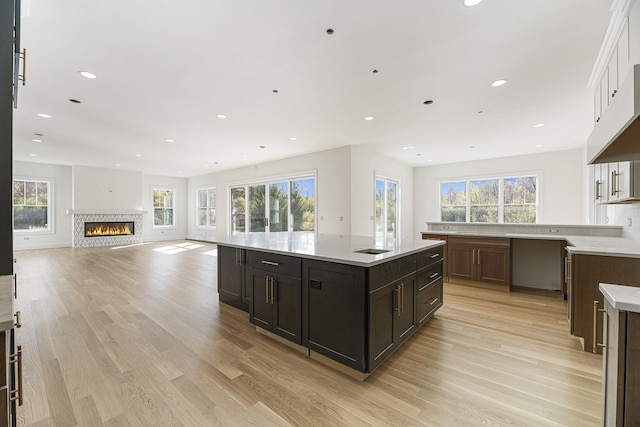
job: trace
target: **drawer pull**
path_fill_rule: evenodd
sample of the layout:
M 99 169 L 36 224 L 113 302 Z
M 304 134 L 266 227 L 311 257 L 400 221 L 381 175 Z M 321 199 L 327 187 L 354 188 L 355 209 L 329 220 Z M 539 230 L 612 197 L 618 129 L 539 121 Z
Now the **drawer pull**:
M 21 311 L 16 311 L 16 314 L 15 312 L 14 316 L 16 319 L 16 323 L 13 325 L 17 328 L 21 328 Z
M 429 257 L 432 259 L 439 257 L 441 255 L 438 253 L 434 254 Z
M 17 388 L 9 392 L 10 396 L 10 401 L 18 401 L 18 406 L 22 406 L 23 402 L 23 379 L 22 356 L 22 346 L 18 344 L 16 353 L 9 356 L 9 364 L 17 364 Z
M 598 307 L 599 301 L 595 300 L 593 306 L 593 327 L 592 348 L 592 352 L 596 354 L 597 347 L 601 347 L 605 348 L 606 346 L 605 344 L 597 342 L 597 316 L 598 312 L 606 313 L 606 309 L 599 309 Z
M 438 273 L 434 273 L 428 277 L 430 278 L 428 279 L 432 279 L 438 276 Z
M 429 306 L 430 304 L 431 306 L 438 302 L 440 300 L 438 299 L 440 298 L 436 297 L 431 301 L 429 302 Z
M 262 260 L 261 263 L 266 265 L 275 266 L 279 266 L 279 263 L 270 261 Z
M 266 277 L 265 278 L 265 302 L 268 303 L 270 302 L 269 287 L 269 276 L 268 276 Z

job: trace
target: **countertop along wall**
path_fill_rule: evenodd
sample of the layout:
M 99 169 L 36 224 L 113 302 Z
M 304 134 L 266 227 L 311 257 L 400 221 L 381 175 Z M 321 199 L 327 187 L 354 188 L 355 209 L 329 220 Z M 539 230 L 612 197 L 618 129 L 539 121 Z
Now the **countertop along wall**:
M 579 149 L 518 156 L 430 166 L 414 169 L 415 230 L 419 232 L 427 229 L 426 222 L 439 222 L 439 180 L 481 177 L 501 176 L 526 172 L 542 172 L 541 189 L 541 202 L 542 223 L 555 224 L 586 224 L 587 215 L 586 198 L 587 167 L 584 158 L 584 149 Z

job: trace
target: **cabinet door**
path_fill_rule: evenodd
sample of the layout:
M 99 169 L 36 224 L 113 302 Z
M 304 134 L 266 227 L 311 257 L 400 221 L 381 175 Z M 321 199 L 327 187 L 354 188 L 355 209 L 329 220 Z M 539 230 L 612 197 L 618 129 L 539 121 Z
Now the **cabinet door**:
M 613 51 L 608 67 L 608 93 L 609 103 L 612 104 L 617 93 L 619 85 L 618 76 L 618 52 L 616 47 Z
M 606 316 L 604 316 L 604 340 L 605 346 L 603 352 L 603 425 L 608 426 L 620 426 L 624 425 L 622 421 L 624 410 L 624 383 L 625 339 L 626 313 L 614 309 L 605 301 Z
M 222 296 L 239 301 L 242 299 L 242 266 L 239 254 L 242 250 L 235 248 L 223 246 L 218 246 L 218 292 Z
M 301 279 L 283 275 L 273 276 L 273 285 L 274 299 L 273 308 L 274 312 L 273 317 L 273 331 L 274 333 L 298 344 L 302 344 L 302 325 L 301 310 L 302 306 L 301 289 Z
M 482 247 L 477 249 L 476 258 L 476 280 L 493 283 L 510 285 L 511 280 L 510 275 L 510 250 L 505 248 Z
M 475 258 L 475 251 L 474 246 L 462 244 L 452 243 L 450 238 L 448 246 L 448 269 L 449 277 L 454 278 L 458 278 L 470 280 L 474 280 Z
M 415 301 L 416 291 L 416 275 L 414 274 L 398 281 L 396 285 L 398 299 L 397 304 L 395 324 L 395 332 L 397 336 L 398 345 L 403 342 L 415 332 L 417 324 L 416 319 Z
M 594 126 L 595 126 L 600 122 L 602 114 L 602 94 L 601 85 L 599 84 L 596 88 L 594 94 Z
M 595 203 L 605 203 L 608 199 L 609 188 L 608 187 L 608 164 L 604 163 L 604 164 L 594 164 L 594 199 Z
M 373 370 L 394 351 L 397 346 L 394 330 L 394 319 L 396 315 L 398 291 L 395 282 L 377 289 L 369 294 L 369 371 Z
M 600 82 L 599 88 L 601 96 L 601 118 L 605 113 L 609 105 L 609 99 L 608 78 L 609 80 L 608 73 L 608 69 L 606 69 L 604 73 Z
M 271 331 L 273 330 L 273 306 L 271 300 L 271 277 L 268 272 L 249 267 L 247 269 L 247 287 L 250 293 L 250 304 L 249 308 L 250 318 L 250 322 L 264 329 Z
M 629 198 L 631 195 L 631 189 L 632 175 L 631 177 L 632 171 L 631 162 L 618 162 L 617 165 L 614 186 L 615 184 L 614 190 L 616 194 L 615 198 L 620 200 Z
M 622 85 L 628 74 L 629 66 L 630 62 L 629 57 L 629 29 L 628 16 L 624 21 L 623 26 L 620 37 L 618 40 L 617 48 L 618 58 L 618 86 L 622 86 Z

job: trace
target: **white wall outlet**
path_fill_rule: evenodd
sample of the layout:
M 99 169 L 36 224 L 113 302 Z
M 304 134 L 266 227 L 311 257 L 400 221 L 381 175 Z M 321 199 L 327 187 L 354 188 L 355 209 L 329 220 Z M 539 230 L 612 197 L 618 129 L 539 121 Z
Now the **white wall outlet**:
M 557 229 L 549 229 L 549 232 L 552 233 L 557 233 L 560 231 Z
M 631 227 L 632 225 L 632 218 L 628 217 L 630 218 L 627 218 L 627 226 Z

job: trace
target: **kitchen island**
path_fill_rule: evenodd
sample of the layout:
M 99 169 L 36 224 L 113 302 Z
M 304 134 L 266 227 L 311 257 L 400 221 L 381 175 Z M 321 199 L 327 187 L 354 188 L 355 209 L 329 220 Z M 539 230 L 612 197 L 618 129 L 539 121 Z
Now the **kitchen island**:
M 218 288 L 220 301 L 248 311 L 250 321 L 267 334 L 297 345 L 311 357 L 338 368 L 347 367 L 347 374 L 360 373 L 362 379 L 377 367 L 434 314 L 442 305 L 442 278 L 443 242 L 423 240 L 404 241 L 384 240 L 361 236 L 317 235 L 309 233 L 272 233 L 217 237 L 214 242 L 218 245 Z

